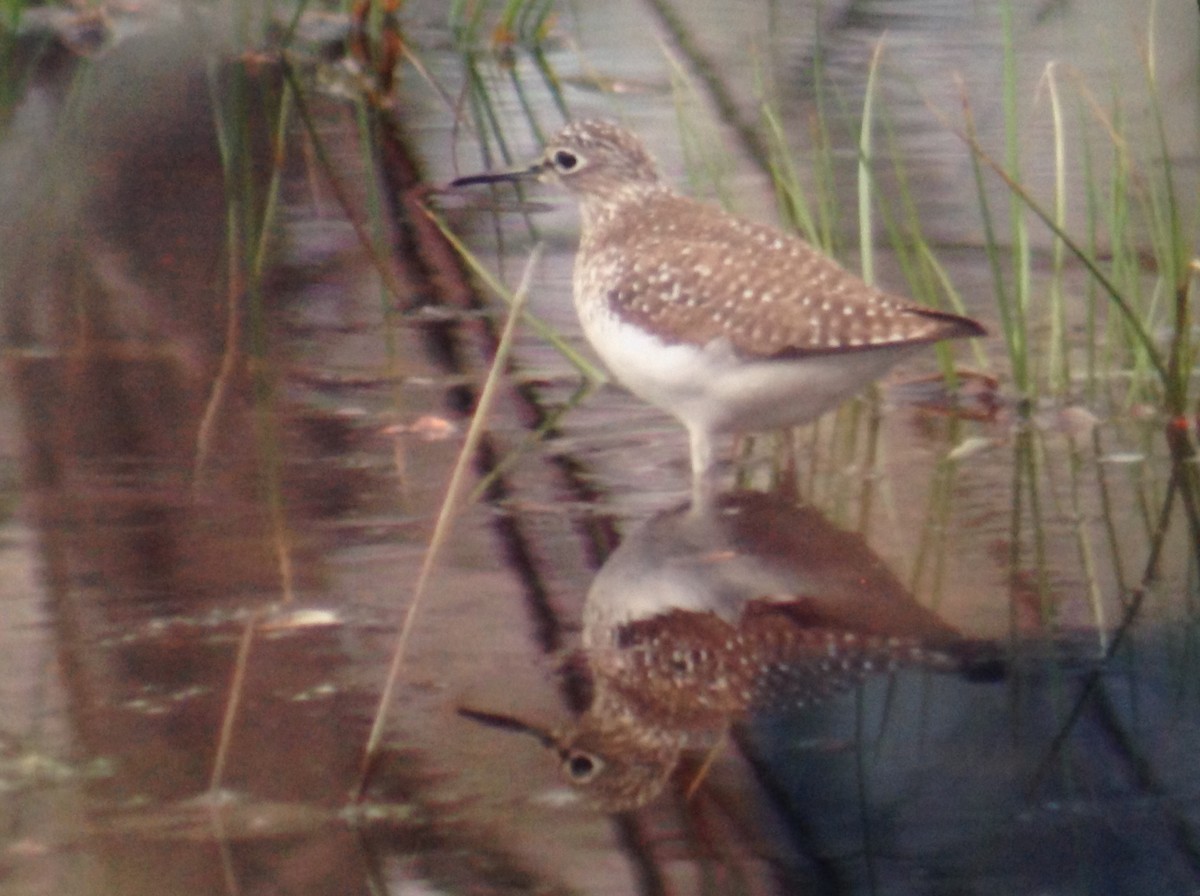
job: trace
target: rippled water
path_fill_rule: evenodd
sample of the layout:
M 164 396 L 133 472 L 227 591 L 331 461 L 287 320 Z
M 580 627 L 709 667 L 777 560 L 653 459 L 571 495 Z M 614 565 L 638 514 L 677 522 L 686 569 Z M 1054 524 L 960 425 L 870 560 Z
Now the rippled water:
M 412 203 L 410 162 L 433 184 L 484 164 L 472 137 L 415 67 L 402 65 L 392 133 L 361 135 L 380 121 L 327 87 L 359 85 L 302 42 L 291 60 L 305 89 L 289 129 L 266 256 L 256 257 L 255 210 L 272 189 L 269 143 L 286 77 L 276 64 L 235 53 L 202 23 L 141 12 L 116 15 L 112 48 L 88 60 L 45 53 L 2 131 L 0 276 L 6 373 L 0 392 L 0 670 L 0 891 L 16 893 L 1193 892 L 1197 887 L 1195 549 L 1177 511 L 1153 578 L 1141 588 L 1153 527 L 1170 487 L 1160 419 L 1151 408 L 1073 391 L 1022 420 L 998 338 L 982 345 L 988 373 L 962 413 L 948 414 L 930 355 L 903 367 L 881 390 L 795 438 L 797 500 L 740 493 L 710 517 L 681 512 L 689 474 L 682 429 L 610 383 L 577 396 L 581 377 L 543 336 L 523 326 L 471 475 L 482 494 L 459 509 L 415 620 L 362 803 L 363 750 L 443 493 L 492 353 L 504 308 L 487 292 L 481 308 L 460 263 Z M 647 138 L 672 179 L 768 220 L 773 212 L 756 139 L 756 72 L 766 72 L 793 145 L 807 148 L 819 81 L 847 101 L 828 113 L 854 133 L 871 52 L 884 34 L 883 105 L 929 236 L 972 313 L 997 328 L 969 158 L 928 107 L 957 112 L 961 73 L 984 139 L 1000 146 L 1001 15 L 988 5 L 868 3 L 804 13 L 770 4 L 587 4 L 559 13 L 548 57 L 572 113 L 619 116 Z M 1076 68 L 1099 97 L 1140 81 L 1145 9 L 1116 2 L 1085 12 L 1053 3 L 1014 11 L 1027 181 L 1039 189 L 1053 183 L 1044 63 Z M 1181 184 L 1195 175 L 1195 10 L 1160 7 L 1155 59 Z M 531 219 L 547 244 L 530 296 L 530 309 L 585 354 L 568 297 L 576 223 L 568 203 L 544 192 Z M 478 196 L 429 199 L 481 260 L 515 284 L 532 240 L 525 220 Z M 561 120 L 529 56 L 517 51 L 514 68 L 478 60 L 516 158 L 537 151 L 514 82 L 547 133 Z M 431 78 L 453 97 L 465 72 L 436 3 L 403 10 L 403 31 Z M 837 144 L 831 174 L 851 246 L 855 149 Z M 742 465 L 742 484 L 759 493 L 773 480 L 770 439 L 759 439 Z M 902 290 L 896 259 L 881 253 L 880 279 Z M 1068 221 L 1079 224 L 1085 205 L 1073 179 Z M 306 37 L 347 23 L 306 18 Z M 1112 661 L 1100 659 L 1119 629 L 1125 638 Z M 1131 103 L 1129 125 L 1145 125 L 1149 111 Z M 961 368 L 985 366 L 962 347 Z

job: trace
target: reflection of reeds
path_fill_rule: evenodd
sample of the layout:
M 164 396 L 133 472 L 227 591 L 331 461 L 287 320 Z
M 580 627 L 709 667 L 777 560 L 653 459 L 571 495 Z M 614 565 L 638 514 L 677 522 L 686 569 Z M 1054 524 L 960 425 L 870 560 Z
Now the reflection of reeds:
M 231 65 L 216 73 L 210 71 L 209 86 L 217 141 L 225 184 L 226 211 L 227 317 L 223 355 L 197 432 L 193 487 L 199 494 L 204 491 L 213 434 L 240 363 L 248 363 L 253 379 L 254 417 L 259 453 L 259 482 L 268 515 L 279 580 L 279 603 L 286 606 L 295 600 L 292 543 L 284 500 L 284 451 L 277 412 L 265 308 L 264 276 L 278 224 L 277 215 L 292 108 L 292 85 L 281 80 L 276 91 L 241 65 Z M 210 778 L 210 791 L 216 793 L 222 786 L 231 743 L 245 687 L 245 677 L 255 630 L 267 610 L 260 608 L 247 619 L 235 658 Z M 270 127 L 267 177 L 260 177 L 253 110 L 262 109 L 249 95 L 264 90 Z M 250 339 L 243 340 L 243 316 L 248 320 Z
M 962 136 L 972 152 L 996 284 L 998 306 L 1015 385 L 1027 415 L 1041 393 L 1061 399 L 1072 392 L 1078 379 L 1071 370 L 1062 281 L 1067 255 L 1073 257 L 1090 278 L 1086 309 L 1087 335 L 1095 337 L 1099 318 L 1108 320 L 1102 360 L 1097 358 L 1093 340 L 1086 347 L 1086 392 L 1093 397 L 1103 393 L 1114 406 L 1128 409 L 1135 402 L 1149 402 L 1163 410 L 1169 469 L 1167 487 L 1153 498 L 1140 482 L 1134 488 L 1153 508 L 1146 515 L 1149 559 L 1138 593 L 1160 574 L 1157 563 L 1169 530 L 1174 500 L 1180 501 L 1194 565 L 1200 557 L 1200 482 L 1193 462 L 1197 453 L 1186 423 L 1197 348 L 1191 325 L 1191 244 L 1184 226 L 1165 133 L 1153 60 L 1147 66 L 1146 89 L 1154 127 L 1150 154 L 1163 160 L 1156 177 L 1132 153 L 1133 142 L 1120 132 L 1120 110 L 1106 115 L 1082 84 L 1081 98 L 1112 148 L 1113 166 L 1107 189 L 1099 181 L 1094 152 L 1084 136 L 1088 235 L 1087 246 L 1066 231 L 1065 159 L 1068 153 L 1055 69 L 1046 71 L 1054 126 L 1055 190 L 1053 208 L 1047 210 L 1021 181 L 1017 150 L 1019 127 L 1012 94 L 1011 29 L 1006 32 L 1005 106 L 1006 158 L 1001 164 L 985 150 L 970 125 L 970 101 L 964 102 L 968 122 Z M 1026 504 L 1037 569 L 1044 570 L 1040 481 L 1045 475 L 1039 450 L 1030 445 L 1015 456 L 1012 544 L 1017 553 L 1022 540 L 1022 495 Z M 1011 299 L 1000 271 L 1001 248 L 992 229 L 982 183 L 986 169 L 998 175 L 1010 190 L 1014 290 Z M 1032 278 L 1026 210 L 1033 213 L 1054 235 L 1047 321 L 1036 319 L 1030 297 Z M 1096 570 L 1073 485 L 1071 505 L 1082 568 L 1094 598 Z M 1143 252 L 1153 257 L 1154 286 L 1146 291 Z M 1039 352 L 1033 333 L 1045 323 L 1049 339 Z M 1079 472 L 1078 455 L 1071 443 L 1072 483 Z M 1164 327 L 1169 334 L 1165 348 L 1156 343 L 1154 334 Z M 1107 260 L 1099 258 L 1097 248 L 1106 239 L 1111 249 Z M 1044 576 L 1039 574 L 1039 592 L 1045 597 Z M 1127 381 L 1123 391 L 1114 388 L 1122 377 Z

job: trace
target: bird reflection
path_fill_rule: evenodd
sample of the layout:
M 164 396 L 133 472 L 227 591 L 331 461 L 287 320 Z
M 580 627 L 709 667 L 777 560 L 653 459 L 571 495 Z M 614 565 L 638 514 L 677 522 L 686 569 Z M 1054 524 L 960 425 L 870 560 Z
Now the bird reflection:
M 850 689 L 869 675 L 912 666 L 984 679 L 1000 676 L 1002 668 L 994 643 L 969 639 L 918 603 L 857 535 L 840 530 L 811 508 L 795 507 L 763 494 L 744 492 L 725 496 L 709 507 L 694 512 L 687 507 L 657 515 L 631 534 L 600 569 L 585 603 L 582 655 L 592 682 L 592 703 L 573 725 L 551 734 L 488 713 L 465 712 L 478 720 L 532 732 L 560 755 L 565 778 L 594 804 L 609 811 L 633 810 L 657 797 L 687 749 L 711 749 L 731 723 L 758 714 L 800 708 Z

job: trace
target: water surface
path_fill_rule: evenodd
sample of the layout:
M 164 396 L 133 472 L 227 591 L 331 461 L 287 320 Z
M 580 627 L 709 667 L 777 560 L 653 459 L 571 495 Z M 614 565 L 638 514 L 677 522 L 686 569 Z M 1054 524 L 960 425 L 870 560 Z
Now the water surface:
M 838 415 L 794 437 L 797 495 L 782 495 L 782 520 L 729 541 L 719 520 L 675 554 L 643 536 L 670 522 L 688 488 L 686 443 L 679 426 L 610 383 L 590 390 L 535 440 L 529 435 L 575 398 L 581 376 L 546 340 L 524 326 L 472 474 L 505 465 L 457 515 L 414 627 L 364 804 L 352 799 L 399 626 L 505 310 L 432 240 L 401 186 L 440 182 L 485 163 L 470 130 L 412 66 L 401 66 L 393 116 L 413 171 L 386 153 L 392 135 L 362 136 L 374 113 L 322 88 L 346 77 L 301 42 L 294 56 L 315 141 L 294 104 L 280 169 L 268 151 L 287 76 L 218 29 L 145 13 L 116 19 L 114 45 L 93 59 L 47 54 L 3 128 L 0 275 L 6 373 L 0 392 L 1 782 L 5 828 L 0 874 L 4 892 L 185 893 L 1189 892 L 1196 889 L 1194 550 L 1177 514 L 1149 585 L 1142 578 L 1168 475 L 1159 414 L 1113 387 L 1089 394 L 1080 384 L 1023 418 L 999 339 L 956 351 L 957 365 L 996 377 L 962 413 L 948 413 L 941 388 L 916 381 L 937 366 L 922 356 Z M 807 13 L 772 5 L 600 3 L 560 11 L 546 53 L 572 115 L 615 115 L 645 136 L 673 181 L 769 221 L 774 211 L 761 160 L 756 74 L 763 71 L 807 179 L 816 88 L 830 81 L 846 104 L 832 109 L 839 244 L 854 265 L 854 137 L 870 54 L 886 33 L 882 104 L 927 231 L 972 314 L 997 327 L 969 157 L 927 107 L 957 111 L 961 74 L 985 142 L 1002 147 L 1000 15 L 988 5 L 859 3 Z M 560 773 L 557 747 L 594 717 L 608 654 L 577 654 L 605 581 L 638 604 L 625 620 L 657 628 L 661 610 L 709 613 L 704 589 L 674 573 L 730 560 L 741 601 L 785 597 L 789 623 L 811 627 L 811 598 L 888 594 L 922 630 L 996 642 L 1010 666 L 1003 680 L 914 664 L 869 669 L 797 709 L 794 690 L 694 721 L 637 809 L 614 815 Z M 1149 17 L 1141 5 L 1114 3 L 1103 14 L 1050 4 L 1013 13 L 1026 177 L 1039 190 L 1053 183 L 1043 72 L 1052 58 L 1106 99 L 1137 80 Z M 1196 150 L 1195 10 L 1160 7 L 1154 44 L 1175 169 L 1187 184 Z M 562 119 L 529 54 L 517 49 L 511 69 L 481 48 L 476 60 L 517 159 Z M 515 283 L 533 240 L 527 220 L 484 197 L 440 196 L 431 201 L 482 261 Z M 576 219 L 562 197 L 537 193 L 552 209 L 529 215 L 547 246 L 529 298 L 532 311 L 585 353 L 568 298 Z M 437 4 L 413 4 L 400 18 L 415 54 L 450 97 L 466 78 Z M 741 468 L 744 487 L 771 490 L 773 441 L 759 438 Z M 259 279 L 253 225 L 278 169 L 278 194 Z M 461 707 L 517 721 L 540 739 L 464 718 Z M 881 247 L 879 281 L 908 293 L 897 261 Z M 1132 605 L 1138 620 L 1110 662 L 1100 657 Z M 839 632 L 879 624 L 877 608 L 839 618 Z M 777 553 L 778 526 L 814 549 Z M 1130 127 L 1147 124 L 1146 106 L 1129 102 Z M 1072 178 L 1070 222 L 1086 207 Z M 653 737 L 676 737 L 657 709 Z M 524 85 L 534 128 L 513 88 Z

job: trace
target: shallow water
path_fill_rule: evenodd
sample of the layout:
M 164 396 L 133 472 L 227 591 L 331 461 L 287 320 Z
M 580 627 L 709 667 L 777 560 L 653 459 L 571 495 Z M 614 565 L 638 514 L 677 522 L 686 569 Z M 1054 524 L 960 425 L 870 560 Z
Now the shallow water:
M 1074 390 L 1022 422 L 999 345 L 983 345 L 996 378 L 965 415 L 945 412 L 943 391 L 915 380 L 935 369 L 931 355 L 903 367 L 877 393 L 795 438 L 802 520 L 789 499 L 766 515 L 692 521 L 682 544 L 660 539 L 688 486 L 686 443 L 676 424 L 610 383 L 586 393 L 537 441 L 528 435 L 575 396 L 581 378 L 547 341 L 523 326 L 471 480 L 503 458 L 503 472 L 456 515 L 413 628 L 364 803 L 351 799 L 398 632 L 504 311 L 489 295 L 483 314 L 413 213 L 398 227 L 359 142 L 364 112 L 303 82 L 321 145 L 293 123 L 263 280 L 229 260 L 224 164 L 237 173 L 240 201 L 268 192 L 270 123 L 284 79 L 274 66 L 242 68 L 220 44 L 198 45 L 195 29 L 131 17 L 106 55 L 38 72 L 4 131 L 2 281 L 6 372 L 0 391 L 0 573 L 4 594 L 0 723 L 0 891 L 16 893 L 1194 892 L 1197 888 L 1195 559 L 1177 512 L 1152 582 L 1138 591 L 1168 472 L 1159 416 Z M 690 4 L 677 22 L 728 89 L 733 110 L 716 108 L 696 62 L 649 5 L 589 4 L 560 16 L 548 62 L 565 78 L 571 113 L 620 115 L 647 138 L 673 179 L 686 179 L 663 40 L 700 85 L 686 121 L 720 120 L 729 190 L 742 212 L 770 218 L 765 180 L 737 123 L 754 122 L 754 66 L 768 57 L 792 140 L 807 140 L 816 28 L 787 9 Z M 973 312 L 995 327 L 969 165 L 914 95 L 950 105 L 950 72 L 963 71 L 984 133 L 997 140 L 1000 117 L 990 93 L 1002 45 L 989 10 L 871 3 L 827 10 L 820 32 L 830 79 L 855 98 L 877 36 L 887 30 L 888 105 L 934 242 Z M 703 631 L 769 593 L 774 633 L 808 625 L 822 596 L 865 641 L 956 631 L 1005 646 L 1003 680 L 933 661 L 892 663 L 894 644 L 800 710 L 794 681 L 769 670 L 814 662 L 811 644 L 722 629 L 717 642 L 671 641 L 687 653 L 736 639 L 759 699 L 680 720 L 619 676 L 621 652 L 575 654 L 593 619 L 619 617 L 614 645 L 657 632 L 660 609 L 689 610 L 678 638 Z M 1103 30 L 1052 4 L 1016 16 L 1032 184 L 1048 182 L 1044 116 L 1033 90 L 1048 57 L 1082 65 L 1100 93 L 1129 78 L 1144 11 L 1114 3 Z M 429 84 L 405 66 L 396 100 L 402 135 L 431 184 L 482 163 Z M 639 757 L 634 742 L 669 746 L 636 810 L 620 813 L 559 773 L 556 754 L 591 723 L 605 729 L 599 758 L 615 767 Z M 568 300 L 575 217 L 566 202 L 538 193 L 554 210 L 532 216 L 548 247 L 530 295 L 530 309 L 585 352 Z M 531 242 L 520 215 L 492 216 L 485 196 L 435 197 L 452 229 L 515 284 Z M 1158 57 L 1173 144 L 1185 179 L 1196 150 L 1195 42 L 1160 26 Z M 456 91 L 463 70 L 437 8 L 412 6 L 403 27 L 435 79 Z M 536 151 L 505 68 L 480 60 L 517 156 Z M 212 96 L 246 128 L 244 158 L 220 153 Z M 560 121 L 524 53 L 515 68 L 545 131 Z M 771 439 L 758 439 L 742 469 L 743 484 L 761 490 L 771 481 Z M 697 662 L 679 687 L 720 691 L 730 670 Z M 613 78 L 635 90 L 613 95 L 576 86 L 579 73 Z M 1138 619 L 1109 663 L 1099 655 L 1134 605 Z M 619 710 L 650 726 L 603 728 L 615 692 Z M 834 176 L 852 188 L 854 154 L 847 143 Z M 880 279 L 901 289 L 896 261 L 882 254 Z M 682 666 L 668 655 L 652 682 L 674 681 Z

